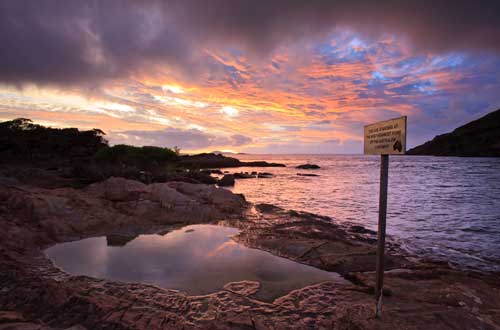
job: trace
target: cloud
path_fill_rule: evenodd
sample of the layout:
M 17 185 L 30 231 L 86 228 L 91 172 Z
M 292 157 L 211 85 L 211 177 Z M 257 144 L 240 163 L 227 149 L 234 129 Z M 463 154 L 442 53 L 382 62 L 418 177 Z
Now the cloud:
M 238 117 L 239 115 L 239 110 L 233 107 L 229 106 L 225 106 L 220 109 L 220 113 L 226 116 L 231 118 Z
M 385 0 L 378 1 L 282 0 L 257 1 L 243 0 L 224 0 L 202 1 L 193 0 L 137 1 L 130 0 L 118 1 L 25 1 L 0 1 L 0 82 L 14 84 L 31 82 L 39 84 L 85 84 L 93 86 L 103 80 L 138 74 L 143 70 L 154 68 L 155 64 L 167 66 L 169 71 L 194 78 L 205 69 L 204 49 L 241 48 L 249 54 L 268 54 L 282 44 L 303 38 L 313 39 L 327 34 L 337 27 L 350 29 L 368 36 L 379 36 L 389 32 L 407 37 L 415 48 L 422 51 L 443 52 L 453 50 L 487 50 L 500 53 L 500 2 L 493 0 L 472 2 L 468 0 L 409 1 Z M 365 58 L 368 54 L 359 50 L 363 45 L 354 39 L 349 51 L 340 55 L 349 61 Z M 229 82 L 235 86 L 243 81 L 242 73 L 236 67 L 228 66 L 224 70 L 229 73 Z M 282 70 L 282 65 L 275 61 L 274 69 Z
M 129 144 L 141 146 L 144 145 L 152 145 L 166 147 L 172 147 L 177 146 L 184 150 L 199 150 L 211 147 L 235 147 L 247 145 L 253 142 L 252 138 L 240 134 L 236 134 L 227 136 L 219 136 L 207 133 L 198 129 L 186 129 L 168 128 L 163 130 L 150 131 L 134 130 L 109 132 L 108 136 L 111 144 Z
M 144 64 L 150 65 L 156 61 L 179 65 L 186 70 L 193 66 L 186 42 L 165 15 L 156 11 L 158 6 L 153 2 L 138 3 L 134 1 L 112 2 L 102 1 L 84 2 L 71 0 L 62 2 L 49 0 L 43 2 L 17 1 L 0 2 L 0 43 L 2 47 L 0 54 L 0 82 L 17 84 L 26 82 L 67 84 L 97 83 L 101 80 L 125 76 L 134 73 Z
M 358 154 L 362 149 L 362 142 L 357 140 L 347 140 L 343 141 L 335 139 L 316 142 L 306 142 L 298 140 L 279 143 L 274 143 L 267 145 L 264 147 L 250 147 L 241 149 L 245 152 L 254 153 L 292 154 L 294 153 L 315 154 Z
M 203 35 L 213 35 L 207 31 L 201 31 L 191 39 L 192 28 L 184 28 L 182 21 L 168 32 L 179 35 L 175 39 L 187 58 L 157 56 L 155 39 L 163 37 L 154 32 L 137 33 L 140 38 L 126 45 L 110 43 L 113 38 L 104 36 L 94 23 L 85 21 L 85 29 L 92 25 L 92 39 L 100 47 L 84 58 L 97 67 L 87 72 L 86 66 L 66 69 L 65 59 L 42 75 L 31 69 L 45 52 L 41 43 L 27 56 L 16 58 L 19 66 L 0 67 L 0 81 L 11 79 L 19 83 L 14 72 L 20 68 L 22 61 L 28 60 L 23 81 L 35 81 L 41 84 L 63 82 L 63 86 L 0 86 L 0 112 L 7 113 L 3 118 L 25 117 L 60 127 L 75 126 L 89 128 L 98 127 L 109 133 L 112 143 L 152 144 L 171 147 L 176 144 L 187 150 L 257 150 L 262 153 L 283 150 L 302 152 L 343 151 L 334 141 L 360 141 L 364 124 L 403 115 L 409 118 L 409 145 L 413 146 L 498 108 L 500 103 L 500 55 L 492 53 L 453 52 L 440 54 L 411 52 L 403 38 L 390 35 L 372 38 L 357 32 L 339 29 L 323 38 L 284 43 L 261 62 L 253 62 L 250 50 L 266 51 L 244 38 L 237 38 L 247 49 L 232 48 L 231 39 L 222 47 L 214 49 L 219 41 L 208 38 L 195 45 L 190 42 Z M 140 28 L 163 31 L 171 24 L 163 12 L 148 10 L 152 20 L 163 22 Z M 136 6 L 123 12 L 130 13 L 160 6 L 158 2 L 137 3 Z M 175 76 L 184 69 L 202 75 L 193 81 L 186 81 L 185 76 Z M 97 87 L 89 97 L 87 89 L 70 85 L 82 83 Z M 130 16 L 128 29 L 134 30 L 140 19 Z M 0 59 L 5 59 L 11 48 L 2 48 Z M 105 23 L 105 31 L 118 24 L 114 21 Z M 148 45 L 147 49 L 132 44 L 145 37 L 138 45 Z M 165 63 L 176 66 L 177 73 L 171 71 Z M 94 12 L 81 12 L 92 19 Z M 196 59 L 192 69 L 186 63 Z M 0 7 L 15 6 L 0 2 Z M 4 30 L 0 30 L 0 38 L 5 38 Z M 10 76 L 1 74 L 13 69 Z M 64 26 L 64 19 L 56 24 Z M 359 143 L 353 147 L 362 150 Z
M 243 135 L 237 134 L 231 136 L 232 144 L 230 145 L 235 146 L 241 146 L 249 144 L 253 142 L 253 139 Z

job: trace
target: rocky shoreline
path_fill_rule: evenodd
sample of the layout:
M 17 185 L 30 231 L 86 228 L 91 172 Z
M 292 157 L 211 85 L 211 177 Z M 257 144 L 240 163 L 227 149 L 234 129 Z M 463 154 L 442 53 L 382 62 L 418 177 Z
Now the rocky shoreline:
M 225 156 L 221 154 L 205 153 L 200 154 L 181 156 L 179 164 L 186 167 L 203 168 L 223 168 L 246 167 L 287 167 L 283 164 L 277 163 L 271 163 L 264 161 L 259 161 L 243 162 L 236 158 L 232 157 Z
M 112 178 L 78 189 L 67 187 L 48 188 L 19 182 L 15 178 L 3 176 L 0 180 L 0 268 L 0 329 L 297 329 L 500 329 L 500 274 L 485 274 L 455 270 L 443 263 L 420 259 L 410 255 L 393 242 L 388 245 L 383 319 L 373 319 L 374 306 L 373 293 L 376 239 L 375 233 L 360 226 L 339 224 L 329 218 L 307 213 L 284 210 L 271 204 L 251 205 L 242 196 L 212 185 L 174 182 L 147 184 L 122 178 Z M 252 296 L 258 288 L 255 282 L 228 283 L 223 290 L 205 296 L 195 296 L 146 284 L 124 283 L 68 274 L 54 266 L 43 254 L 43 249 L 56 243 L 103 235 L 167 232 L 175 228 L 193 223 L 215 223 L 240 229 L 240 233 L 234 238 L 239 243 L 326 270 L 340 273 L 348 282 L 344 284 L 326 282 L 296 290 L 269 303 L 261 301 Z

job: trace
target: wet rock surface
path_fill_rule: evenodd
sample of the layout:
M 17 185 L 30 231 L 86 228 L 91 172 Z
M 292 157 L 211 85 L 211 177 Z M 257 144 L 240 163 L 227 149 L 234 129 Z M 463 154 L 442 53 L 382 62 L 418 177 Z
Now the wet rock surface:
M 311 214 L 284 210 L 271 204 L 248 205 L 243 197 L 214 186 L 176 182 L 146 185 L 128 180 L 113 178 L 81 189 L 64 188 L 48 189 L 20 184 L 10 180 L 0 180 L 0 235 L 0 329 L 349 329 L 500 329 L 500 275 L 457 271 L 444 264 L 420 260 L 405 253 L 397 244 L 389 242 L 387 249 L 386 280 L 383 319 L 373 319 L 374 310 L 373 291 L 374 279 L 375 233 L 358 226 L 336 224 L 332 219 Z M 238 242 L 323 269 L 341 273 L 350 282 L 342 283 L 325 282 L 293 291 L 269 304 L 252 297 L 259 289 L 259 283 L 247 281 L 228 283 L 223 291 L 196 297 L 146 284 L 116 282 L 68 274 L 55 267 L 42 253 L 42 249 L 55 243 L 99 235 L 115 235 L 109 240 L 113 244 L 126 244 L 127 239 L 139 233 L 165 231 L 171 226 L 219 221 L 221 225 L 230 225 L 240 229 L 240 234 L 235 238 Z
M 286 257 L 296 261 L 326 270 L 345 274 L 350 272 L 369 271 L 375 271 L 376 241 L 376 233 L 368 230 L 360 230 L 358 226 L 341 226 L 335 223 L 330 218 L 303 212 L 288 211 L 269 204 L 256 204 L 257 213 L 247 216 L 252 220 L 233 224 L 243 229 L 234 239 L 248 246 L 265 250 L 277 255 Z M 410 264 L 398 246 L 389 242 L 386 248 L 388 252 L 386 260 L 386 269 L 405 267 Z

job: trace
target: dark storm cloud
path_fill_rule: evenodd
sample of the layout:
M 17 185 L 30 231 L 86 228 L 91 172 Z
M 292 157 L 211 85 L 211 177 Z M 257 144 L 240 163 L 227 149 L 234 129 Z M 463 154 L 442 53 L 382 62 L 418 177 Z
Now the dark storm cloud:
M 156 4 L 124 1 L 1 1 L 0 9 L 0 82 L 21 83 L 25 82 L 46 83 L 95 83 L 102 79 L 124 76 L 134 71 L 143 64 L 158 61 L 180 65 L 188 69 L 191 63 L 187 45 L 173 25 L 167 23 L 165 15 L 159 13 Z
M 0 1 L 0 82 L 17 84 L 25 82 L 46 83 L 92 83 L 104 79 L 124 76 L 155 63 L 163 63 L 184 73 L 196 73 L 200 59 L 199 54 L 204 47 L 236 45 L 256 54 L 265 54 L 281 43 L 303 37 L 311 37 L 327 33 L 336 27 L 348 28 L 373 36 L 386 32 L 406 36 L 417 49 L 434 51 L 463 50 L 487 50 L 500 53 L 500 1 L 404 1 L 388 0 L 382 1 L 362 0 L 334 1 L 272 0 L 264 1 L 242 0 L 227 0 L 115 1 L 43 1 Z

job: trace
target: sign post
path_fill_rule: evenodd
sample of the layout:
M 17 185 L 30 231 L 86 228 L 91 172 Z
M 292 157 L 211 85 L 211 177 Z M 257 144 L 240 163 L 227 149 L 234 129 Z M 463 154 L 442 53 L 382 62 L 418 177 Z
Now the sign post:
M 407 116 L 397 118 L 368 125 L 364 127 L 364 154 L 381 155 L 380 180 L 379 210 L 377 244 L 376 275 L 375 299 L 376 301 L 376 317 L 380 319 L 382 310 L 384 262 L 386 227 L 387 204 L 388 184 L 389 155 L 400 154 L 405 154 L 406 144 Z

